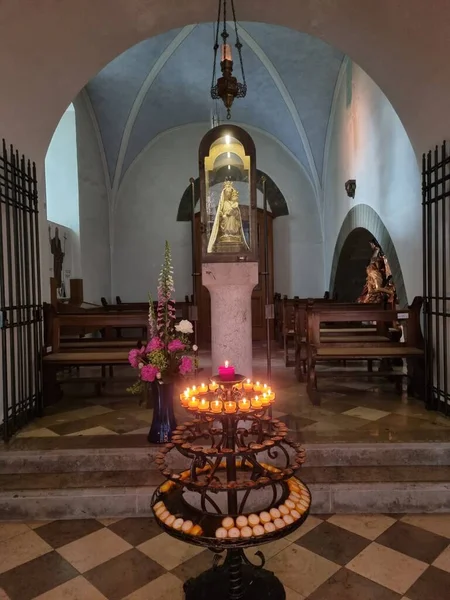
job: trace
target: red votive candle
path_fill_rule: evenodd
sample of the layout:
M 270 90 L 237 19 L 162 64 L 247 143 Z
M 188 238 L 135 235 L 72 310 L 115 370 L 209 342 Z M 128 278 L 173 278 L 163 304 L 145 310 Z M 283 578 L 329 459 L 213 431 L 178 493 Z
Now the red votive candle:
M 232 366 L 230 366 L 228 361 L 225 361 L 225 365 L 223 366 L 219 366 L 218 370 L 221 380 L 228 381 L 233 380 L 235 375 L 235 368 Z

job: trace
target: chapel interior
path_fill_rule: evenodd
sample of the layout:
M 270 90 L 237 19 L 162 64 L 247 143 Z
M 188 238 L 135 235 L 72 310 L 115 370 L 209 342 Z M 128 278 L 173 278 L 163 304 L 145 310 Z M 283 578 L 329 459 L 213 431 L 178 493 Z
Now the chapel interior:
M 412 0 L 365 2 L 222 0 L 149 0 L 0 2 L 0 137 L 0 390 L 0 600 L 446 600 L 450 583 L 450 232 L 450 84 L 446 55 L 450 40 L 450 4 Z

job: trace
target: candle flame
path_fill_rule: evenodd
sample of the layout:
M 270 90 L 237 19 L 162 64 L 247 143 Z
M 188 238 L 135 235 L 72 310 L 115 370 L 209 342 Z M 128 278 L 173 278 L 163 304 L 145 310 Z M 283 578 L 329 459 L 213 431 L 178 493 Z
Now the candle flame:
M 229 362 L 227 359 L 225 362 L 225 368 L 228 368 L 229 366 Z
M 250 379 L 247 379 L 247 384 L 250 384 Z

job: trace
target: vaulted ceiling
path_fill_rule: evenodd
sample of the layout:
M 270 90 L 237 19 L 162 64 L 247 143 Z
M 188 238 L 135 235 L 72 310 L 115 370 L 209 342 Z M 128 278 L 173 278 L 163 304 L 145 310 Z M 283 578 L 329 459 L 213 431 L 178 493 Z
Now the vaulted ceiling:
M 210 23 L 190 26 L 172 31 L 147 40 L 131 48 L 110 63 L 87 84 L 86 89 L 97 120 L 104 147 L 111 183 L 117 185 L 132 162 L 152 139 L 168 129 L 196 122 L 210 122 L 213 105 L 210 95 L 214 25 Z M 343 57 L 342 53 L 318 39 L 287 28 L 259 23 L 244 22 L 240 26 L 243 55 L 248 91 L 246 98 L 235 101 L 232 110 L 232 122 L 255 127 L 273 136 L 286 146 L 308 172 L 316 188 L 321 184 L 325 143 L 333 96 Z M 224 108 L 220 104 L 220 118 L 225 118 Z

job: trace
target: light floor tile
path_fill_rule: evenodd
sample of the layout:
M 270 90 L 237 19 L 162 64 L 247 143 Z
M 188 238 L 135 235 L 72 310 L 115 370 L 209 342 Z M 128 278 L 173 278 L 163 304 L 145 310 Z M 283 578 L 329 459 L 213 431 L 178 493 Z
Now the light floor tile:
M 20 565 L 43 555 L 53 549 L 32 530 L 28 531 L 4 541 L 0 543 L 0 573 L 3 573 Z
M 118 435 L 117 433 L 111 430 L 101 426 L 90 428 L 71 433 L 66 435 L 65 437 L 85 436 L 104 435 Z
M 305 597 L 299 594 L 293 590 L 288 587 L 285 586 L 286 600 L 306 600 Z
M 450 573 L 450 544 L 435 560 L 432 564 L 434 566 Z
M 16 436 L 19 438 L 32 438 L 53 437 L 58 437 L 60 435 L 46 428 L 37 428 L 30 430 L 21 432 Z
M 147 422 L 150 424 L 152 423 L 153 415 L 153 410 L 151 409 L 144 409 L 140 410 L 134 409 L 136 410 L 130 409 L 131 410 L 126 409 L 126 410 L 121 411 L 136 418 L 137 420 Z
M 274 572 L 284 585 L 301 595 L 306 596 L 310 594 L 321 585 L 330 577 L 341 568 L 334 563 L 313 553 L 306 549 L 296 545 L 292 544 L 267 562 L 266 568 Z
M 175 576 L 170 573 L 166 573 L 128 596 L 122 600 L 184 600 L 183 582 Z
M 347 564 L 347 568 L 365 577 L 398 593 L 403 594 L 407 591 L 428 567 L 426 563 L 407 556 L 389 548 L 380 545 L 376 543 L 372 543 L 351 561 Z
M 182 563 L 202 552 L 203 549 L 172 538 L 168 534 L 163 533 L 138 546 L 139 550 L 165 568 L 170 571 Z
M 35 598 L 35 600 L 107 600 L 105 596 L 102 594 L 83 577 L 79 576 Z
M 283 538 L 276 541 L 250 548 L 246 550 L 246 554 L 251 561 L 255 564 L 258 564 L 259 558 L 255 556 L 256 552 L 261 551 L 264 556 L 266 561 L 273 557 L 280 552 L 290 545 L 291 542 L 285 538 Z
M 119 521 L 122 520 L 122 517 L 118 518 L 97 518 L 96 520 L 106 527 L 107 527 L 114 524 Z
M 419 515 L 411 514 L 405 516 L 401 519 L 402 521 L 422 528 L 433 533 L 446 537 L 450 539 L 450 514 L 431 514 Z
M 40 521 L 34 521 L 26 522 L 26 524 L 29 528 L 34 530 L 35 529 L 44 525 L 48 524 L 52 522 L 51 520 L 42 520 Z
M 65 559 L 76 568 L 79 572 L 83 573 L 115 557 L 132 548 L 127 542 L 108 529 L 100 529 L 100 530 L 68 544 L 62 547 L 57 550 L 61 555 Z
M 0 600 L 10 600 L 10 598 L 2 588 L 0 588 Z
M 357 417 L 371 421 L 375 421 L 390 414 L 389 412 L 384 411 L 372 408 L 358 406 L 343 413 L 342 414 L 350 416 Z
M 12 523 L 0 523 L 0 542 L 10 539 L 16 536 L 21 534 L 26 533 L 30 530 L 26 524 L 20 523 L 10 522 Z
M 396 522 L 393 518 L 383 515 L 343 515 L 337 514 L 328 519 L 328 522 L 373 541 L 377 538 L 392 525 Z
M 309 516 L 305 522 L 294 532 L 286 536 L 285 540 L 286 539 L 292 542 L 294 542 L 302 537 L 311 531 L 324 521 L 314 516 Z

